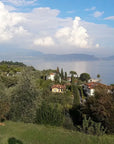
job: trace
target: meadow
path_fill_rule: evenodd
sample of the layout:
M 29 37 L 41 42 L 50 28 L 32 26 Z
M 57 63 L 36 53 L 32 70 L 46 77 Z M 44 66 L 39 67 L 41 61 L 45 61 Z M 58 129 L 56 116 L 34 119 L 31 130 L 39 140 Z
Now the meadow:
M 88 135 L 75 131 L 67 130 L 61 127 L 50 126 L 46 125 L 27 124 L 21 122 L 17 122 L 7 121 L 6 123 L 5 121 L 5 126 L 0 126 L 0 144 L 11 144 L 11 141 L 13 141 L 13 143 L 12 144 L 113 144 L 114 140 L 114 135 L 109 135 L 99 136 Z

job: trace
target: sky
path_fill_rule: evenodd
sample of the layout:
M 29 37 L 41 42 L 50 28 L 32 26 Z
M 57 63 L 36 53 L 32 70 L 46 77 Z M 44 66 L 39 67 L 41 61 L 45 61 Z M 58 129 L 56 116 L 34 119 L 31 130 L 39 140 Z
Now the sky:
M 113 9 L 114 4 L 114 0 L 0 0 L 0 49 L 5 49 L 7 52 L 10 48 L 17 52 L 17 49 L 29 49 L 39 51 L 44 53 L 57 54 L 79 53 L 92 54 L 100 56 L 105 56 L 114 55 L 114 7 Z

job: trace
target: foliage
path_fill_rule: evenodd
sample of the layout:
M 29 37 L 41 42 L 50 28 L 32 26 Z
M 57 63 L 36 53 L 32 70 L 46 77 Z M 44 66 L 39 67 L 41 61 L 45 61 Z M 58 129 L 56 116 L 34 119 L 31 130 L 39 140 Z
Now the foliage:
M 72 120 L 70 116 L 68 115 L 66 115 L 64 119 L 63 126 L 65 128 L 71 130 L 75 130 L 75 128 Z
M 58 83 L 60 82 L 60 75 L 57 73 L 54 78 L 55 78 L 55 82 Z
M 63 67 L 61 70 L 61 78 L 63 81 L 64 78 Z
M 80 80 L 88 82 L 87 81 L 91 78 L 90 75 L 87 73 L 82 73 L 80 76 Z
M 6 95 L 6 89 L 3 84 L 3 83 L 0 82 L 0 121 L 7 119 L 6 118 L 7 113 L 9 112 L 10 106 L 9 102 Z
M 1 60 L 0 65 L 8 64 L 6 65 L 12 65 L 10 66 L 14 65 L 18 66 L 22 66 L 26 67 L 26 65 L 21 62 L 17 62 L 9 61 L 2 61 Z
M 34 120 L 36 112 L 37 105 L 38 99 L 40 104 L 40 100 L 39 93 L 34 85 L 31 80 L 30 77 L 31 76 L 29 72 L 27 71 L 29 70 L 25 70 L 22 74 L 19 81 L 17 85 L 12 92 L 11 103 L 10 117 L 12 120 L 28 122 L 34 122 Z
M 97 74 L 97 78 L 100 78 L 100 74 Z
M 74 103 L 72 103 L 76 106 L 78 106 L 80 103 L 80 95 L 78 87 L 76 85 L 72 85 L 72 89 L 74 98 Z
M 85 115 L 82 123 L 82 127 L 79 127 L 79 129 L 83 132 L 87 134 L 91 134 L 99 136 L 105 134 L 106 130 L 101 124 L 102 123 L 97 123 L 93 121 L 92 121 L 90 117 L 87 119 Z
M 13 137 L 12 137 L 8 139 L 8 144 L 23 144 L 23 142 Z
M 67 72 L 65 72 L 65 79 L 67 82 Z
M 76 106 L 75 104 L 70 110 L 69 113 L 70 113 L 70 117 L 71 117 L 74 124 L 74 126 L 81 125 L 82 125 L 82 113 L 80 109 L 81 107 L 81 105 Z
M 18 80 L 18 79 L 15 75 L 14 77 L 10 76 L 2 76 L 0 77 L 1 83 L 2 81 L 7 88 L 8 88 L 16 85 Z
M 65 110 L 69 110 L 71 107 L 72 109 L 73 99 L 70 92 L 69 91 L 65 93 L 49 93 L 48 91 L 44 100 L 45 101 L 48 103 L 51 103 L 49 102 L 54 103 L 61 104 L 63 109 Z
M 71 78 L 71 84 L 74 85 L 75 79 L 74 75 L 72 73 Z
M 103 89 L 99 88 L 101 89 L 96 89 L 95 92 L 95 96 L 93 97 L 88 98 L 83 107 L 82 108 L 82 112 L 86 114 L 87 116 L 93 118 L 91 119 L 95 121 L 96 122 L 100 122 L 106 129 L 107 127 L 108 132 L 110 132 L 114 133 L 114 99 L 113 94 L 108 93 L 107 90 L 108 89 Z
M 62 109 L 60 104 L 55 104 L 51 103 L 47 104 L 48 103 L 42 103 L 42 104 L 41 108 L 38 109 L 36 115 L 36 123 L 43 124 L 57 125 L 58 126 L 63 124 L 64 117 Z
M 74 71 L 70 71 L 70 74 L 74 76 L 75 75 L 77 75 L 77 72 Z

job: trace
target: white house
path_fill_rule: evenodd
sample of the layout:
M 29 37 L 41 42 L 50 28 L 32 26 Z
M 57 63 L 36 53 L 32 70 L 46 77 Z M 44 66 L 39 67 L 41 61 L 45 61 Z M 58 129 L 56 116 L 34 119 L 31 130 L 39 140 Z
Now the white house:
M 95 84 L 94 82 L 90 82 L 92 83 L 87 83 L 83 85 L 84 90 L 87 95 L 90 96 L 94 96 L 95 88 L 94 90 Z
M 56 80 L 55 79 L 55 77 L 56 73 L 50 73 L 49 77 L 48 75 L 47 78 L 48 79 L 52 81 Z
M 102 88 L 102 89 L 106 89 L 107 91 L 107 93 L 112 93 L 113 95 L 114 91 L 114 86 L 108 86 L 104 84 L 97 82 L 90 82 L 83 85 L 83 86 L 85 93 L 89 96 L 94 96 L 96 86 L 97 87 Z
M 102 80 L 98 79 L 90 79 L 89 78 L 88 83 L 93 82 L 100 82 Z

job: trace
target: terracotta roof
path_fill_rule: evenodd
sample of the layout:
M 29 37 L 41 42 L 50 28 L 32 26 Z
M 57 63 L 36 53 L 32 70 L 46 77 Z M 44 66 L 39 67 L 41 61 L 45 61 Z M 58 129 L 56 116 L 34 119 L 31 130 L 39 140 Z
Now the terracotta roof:
M 57 84 L 59 85 L 54 85 L 50 88 L 55 88 L 62 89 L 66 89 L 66 86 L 65 85 L 61 85 Z
M 97 87 L 106 88 L 110 87 L 106 85 L 101 83 L 93 82 L 89 82 L 91 83 L 86 83 L 86 85 L 89 89 L 93 89 Z
M 50 75 L 55 75 L 55 73 L 50 73 Z

